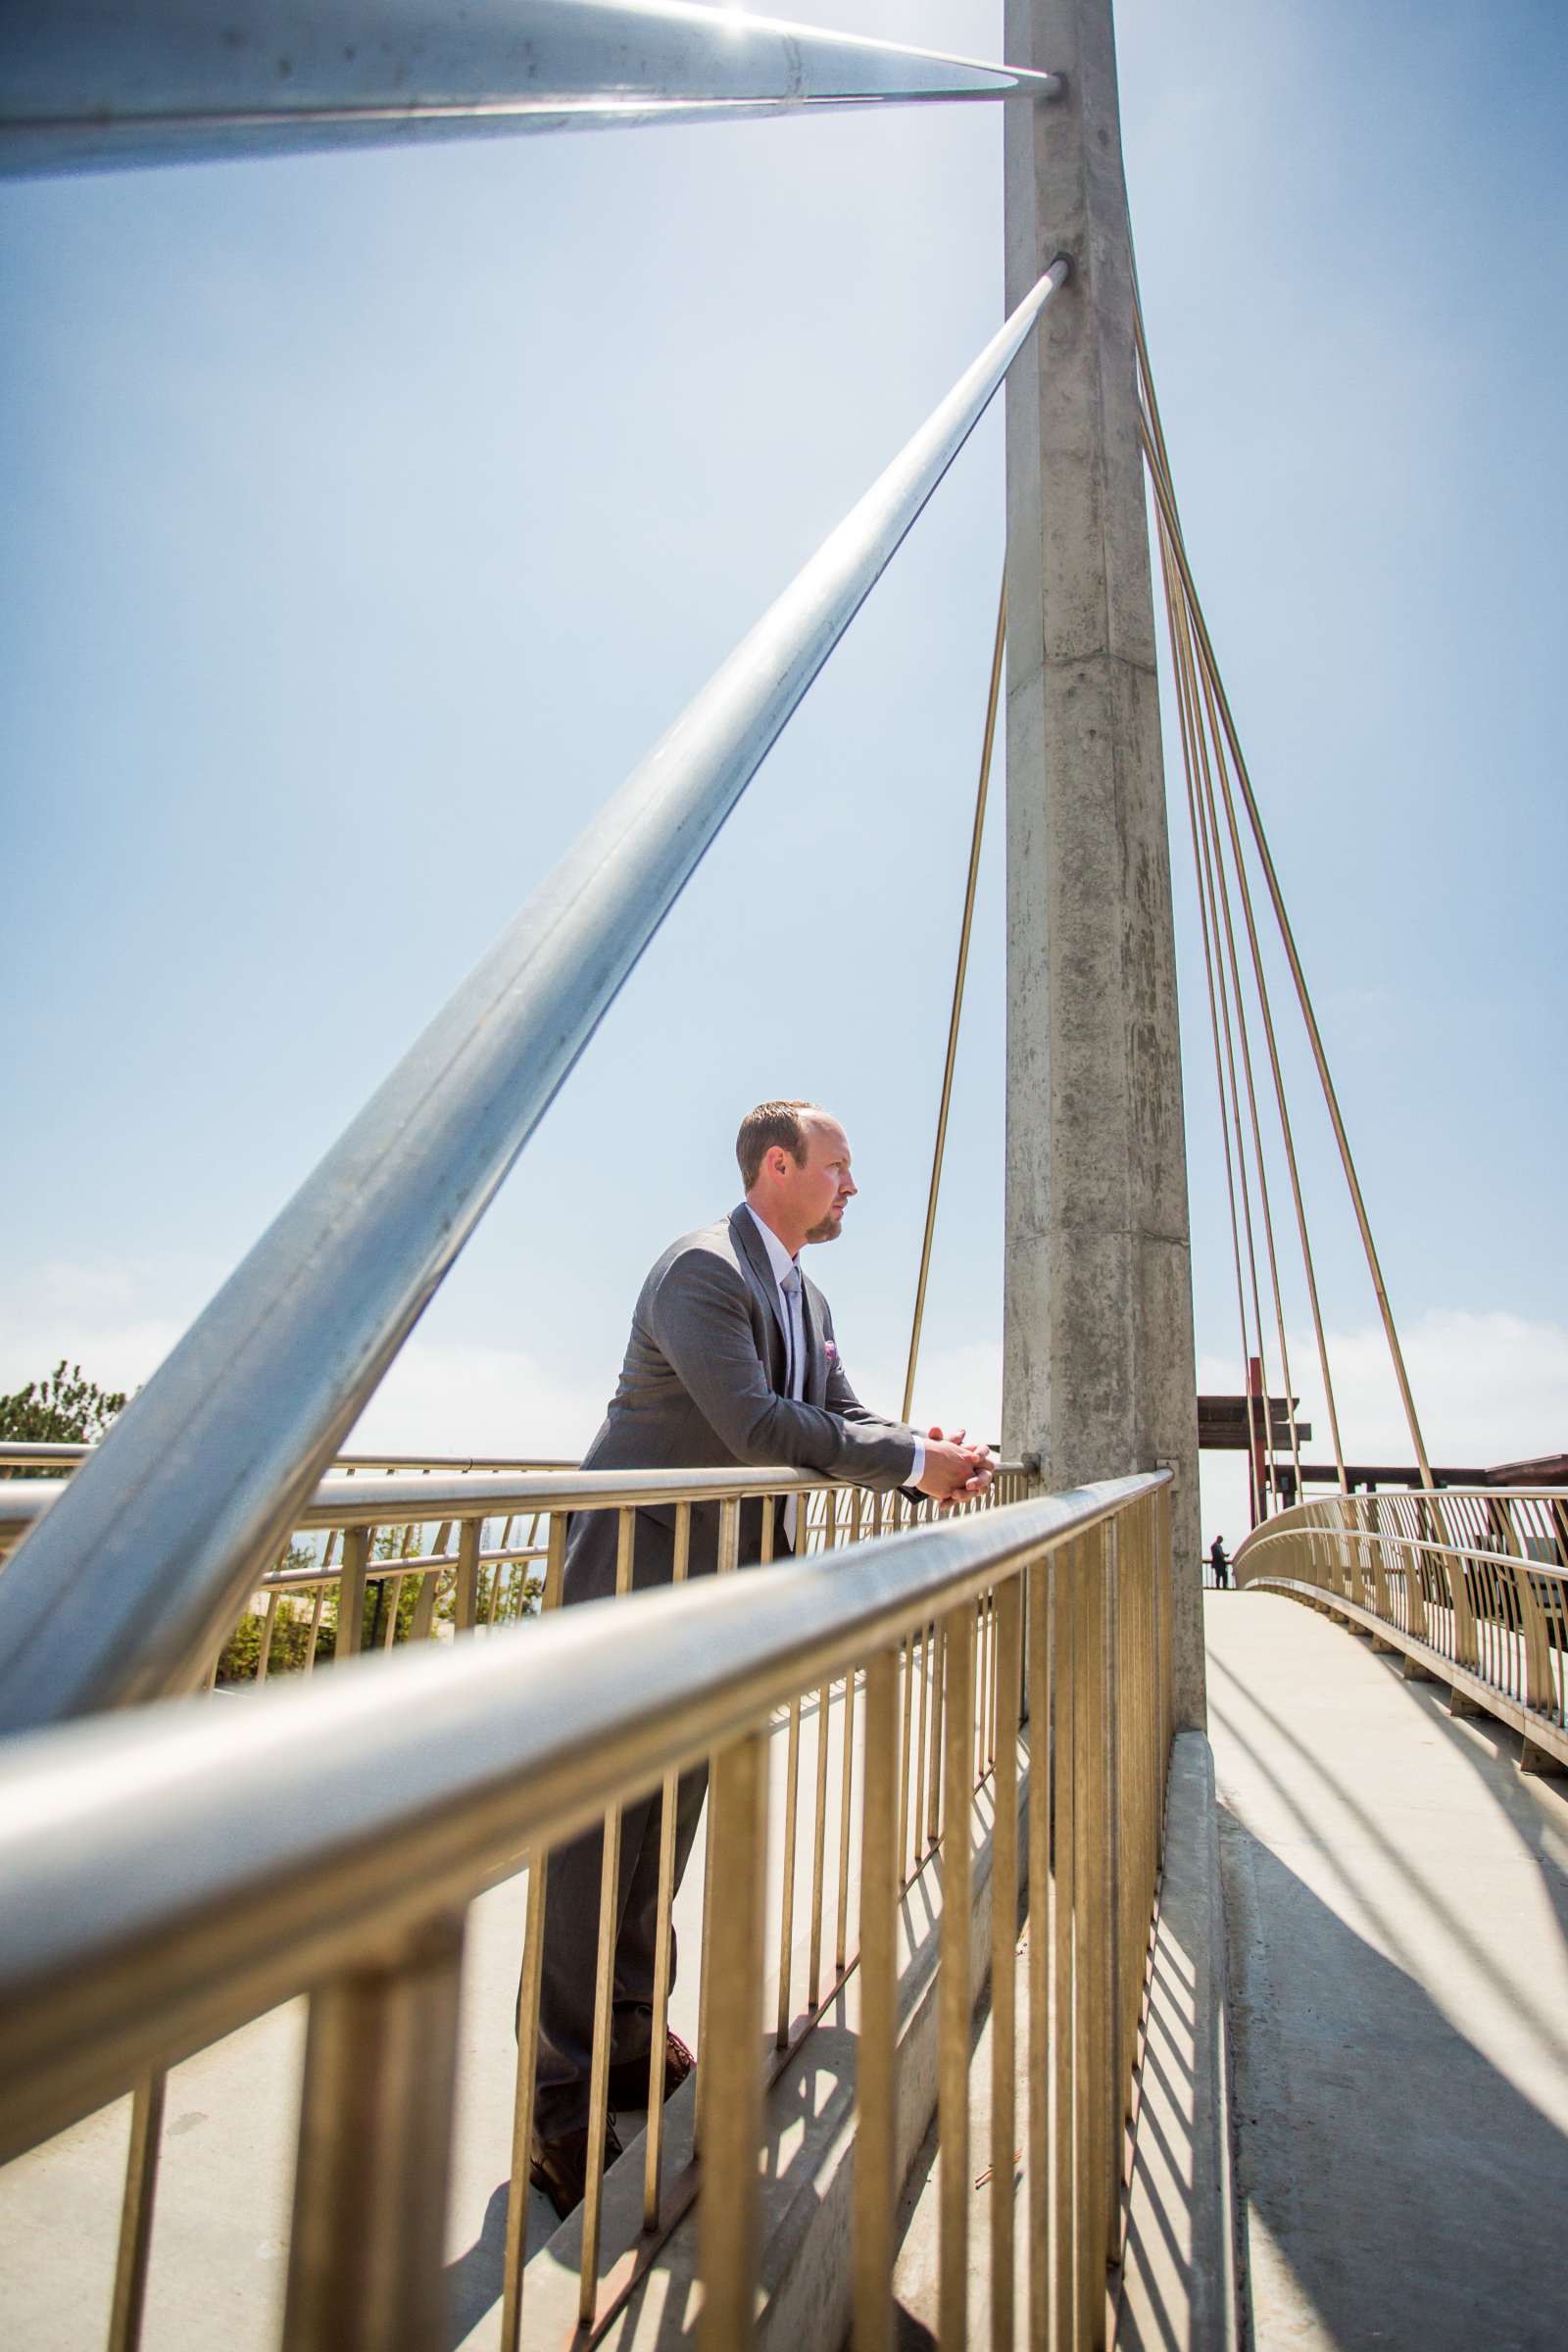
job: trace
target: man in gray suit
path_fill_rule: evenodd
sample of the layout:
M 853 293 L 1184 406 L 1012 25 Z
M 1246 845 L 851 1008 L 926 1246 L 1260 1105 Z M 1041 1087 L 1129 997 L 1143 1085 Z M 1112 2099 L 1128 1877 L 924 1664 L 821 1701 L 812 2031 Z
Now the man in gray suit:
M 747 1198 L 726 1219 L 677 1240 L 658 1258 L 639 1295 L 618 1388 L 582 1466 L 586 1469 L 792 1465 L 874 1490 L 913 1489 L 945 1505 L 986 1491 L 994 1469 L 988 1449 L 933 1428 L 926 1436 L 866 1411 L 843 1372 L 826 1298 L 797 1264 L 803 1245 L 837 1239 L 855 1187 L 844 1129 L 814 1104 L 774 1101 L 750 1112 L 736 1142 Z M 596 1830 L 555 1850 L 549 1859 L 531 2176 L 564 2217 L 582 2199 L 587 2164 L 589 2083 L 603 1837 Z M 641 2108 L 647 2100 L 658 1905 L 660 1804 L 656 1793 L 621 1809 L 610 2105 Z M 608 1597 L 615 1589 L 617 1513 L 609 1510 L 574 1516 L 567 1544 L 564 1604 Z M 638 1511 L 631 1581 L 637 1589 L 672 1581 L 675 1511 Z M 674 1839 L 675 1886 L 680 1885 L 705 1794 L 707 1770 L 697 1767 L 679 1782 Z M 717 1561 L 719 1506 L 696 1505 L 691 1512 L 689 1574 L 712 1573 Z M 754 1502 L 740 1513 L 740 1564 L 760 1558 L 763 1505 Z M 664 2096 L 690 2074 L 693 2055 L 670 2034 L 665 2052 Z M 775 1530 L 775 1556 L 792 1551 L 793 1504 Z M 606 2167 L 621 2152 L 612 2125 L 601 2158 Z

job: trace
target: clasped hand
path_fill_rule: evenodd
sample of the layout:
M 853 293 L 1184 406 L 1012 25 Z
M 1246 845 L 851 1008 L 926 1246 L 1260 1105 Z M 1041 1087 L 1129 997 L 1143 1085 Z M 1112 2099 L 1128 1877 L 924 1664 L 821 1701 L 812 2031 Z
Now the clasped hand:
M 947 1434 L 938 1426 L 932 1426 L 927 1435 L 924 1468 L 916 1491 L 935 1498 L 943 1511 L 987 1492 L 995 1475 L 995 1460 L 987 1445 L 967 1442 L 964 1428 Z

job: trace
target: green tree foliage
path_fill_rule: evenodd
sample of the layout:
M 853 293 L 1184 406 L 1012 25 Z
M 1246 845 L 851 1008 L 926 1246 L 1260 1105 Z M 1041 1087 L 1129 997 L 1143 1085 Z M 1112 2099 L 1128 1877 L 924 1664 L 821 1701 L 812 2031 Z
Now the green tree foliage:
M 312 1592 L 298 1599 L 279 1598 L 268 1657 L 268 1679 L 280 1674 L 303 1672 L 311 1652 L 311 1628 L 316 1596 Z M 220 1652 L 217 1680 L 221 1685 L 242 1684 L 256 1679 L 265 1629 L 265 1611 L 247 1611 L 240 1619 Z M 335 1639 L 335 1599 L 329 1597 L 323 1609 L 316 1646 L 317 1659 L 330 1658 Z M 314 1554 L 296 1544 L 281 1564 L 288 1569 L 307 1569 L 316 1565 Z
M 64 1358 L 49 1375 L 0 1398 L 0 1440 L 34 1444 L 57 1443 L 96 1443 L 127 1401 L 126 1392 L 108 1392 L 84 1375 L 79 1364 L 70 1366 Z M 14 1476 L 46 1476 L 52 1473 L 46 1468 L 16 1470 Z
M 368 1581 L 360 1644 L 362 1652 L 387 1648 L 388 1615 L 396 1607 L 391 1646 L 411 1642 L 423 1577 L 416 1572 L 402 1576 L 373 1576 Z M 278 1600 L 268 1657 L 267 1677 L 303 1671 L 311 1652 L 310 1630 L 316 1595 L 310 1592 Z M 265 1636 L 266 1608 L 246 1611 L 229 1637 L 220 1655 L 217 1679 L 220 1685 L 238 1686 L 255 1681 Z M 327 1588 L 315 1648 L 315 1662 L 328 1665 L 336 1652 L 338 1595 L 335 1582 Z M 451 1570 L 442 1572 L 432 1605 L 431 1634 L 452 1625 L 456 1610 L 455 1579 Z M 371 1546 L 371 1559 L 376 1564 L 396 1562 L 406 1551 L 402 1527 L 378 1531 Z M 543 1570 L 530 1567 L 523 1582 L 522 1610 L 526 1616 L 538 1613 L 543 1591 Z M 500 1610 L 494 1585 L 499 1575 L 510 1592 L 513 1570 L 489 1571 L 481 1590 L 481 1620 Z M 319 1567 L 319 1551 L 308 1543 L 295 1545 L 280 1564 L 284 1569 L 308 1571 Z

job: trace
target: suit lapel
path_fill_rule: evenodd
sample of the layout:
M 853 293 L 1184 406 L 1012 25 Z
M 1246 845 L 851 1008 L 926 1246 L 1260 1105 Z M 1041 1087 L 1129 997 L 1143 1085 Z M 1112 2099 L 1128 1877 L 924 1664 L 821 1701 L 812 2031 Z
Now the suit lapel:
M 739 1260 L 760 1297 L 771 1310 L 773 1327 L 777 1343 L 774 1359 L 768 1366 L 770 1383 L 781 1393 L 787 1356 L 787 1339 L 782 1302 L 761 1237 L 748 1207 L 743 1203 L 731 1213 L 730 1226 Z

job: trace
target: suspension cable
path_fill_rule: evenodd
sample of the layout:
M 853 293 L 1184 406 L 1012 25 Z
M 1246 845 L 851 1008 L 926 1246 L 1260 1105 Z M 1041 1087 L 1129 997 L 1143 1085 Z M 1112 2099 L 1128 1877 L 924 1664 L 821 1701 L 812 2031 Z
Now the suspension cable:
M 1249 1434 L 1249 1477 L 1254 1522 L 1266 1512 L 1255 1470 L 1260 1450 L 1255 1404 L 1248 1366 L 1251 1351 L 1248 1324 L 1236 1182 L 1221 1047 L 1218 1003 L 1202 855 L 1200 851 L 1195 770 L 1186 679 L 1177 647 L 1173 567 L 1163 525 L 1158 532 L 1172 669 L 1176 684 L 1178 717 L 1200 926 L 1225 1169 L 1242 1348 L 1243 1384 Z M 1246 1187 L 1245 1160 L 1240 1173 Z
M 1263 1386 L 1261 1447 L 1268 1495 L 1275 1504 L 1279 1498 L 1267 1355 L 1248 1165 L 1247 1136 L 1243 1121 L 1236 1044 L 1238 1030 L 1242 1033 L 1245 1055 L 1245 1014 L 1233 956 L 1228 973 L 1222 938 L 1221 905 L 1226 882 L 1218 858 L 1218 842 L 1207 773 L 1207 752 L 1189 649 L 1182 642 L 1178 601 L 1176 666 L 1189 710 L 1189 726 L 1196 754 L 1194 783 L 1200 850 L 1200 885 L 1206 899 L 1213 946 L 1213 975 L 1217 988 L 1229 1092 L 1228 1113 L 1234 1132 L 1242 1185 L 1247 1268 L 1251 1295 L 1255 1350 Z M 1259 1196 L 1266 1201 L 1266 1180 L 1255 1120 L 1252 1127 L 1253 1164 Z M 1243 1383 L 1250 1396 L 1250 1372 Z
M 1207 669 L 1201 677 L 1208 734 L 1212 740 L 1231 843 L 1233 862 L 1241 892 L 1255 990 L 1260 1007 L 1313 1325 L 1314 1337 L 1341 1493 L 1348 1491 L 1341 1431 L 1294 1137 L 1252 898 L 1237 822 L 1227 760 Z M 1137 345 L 1146 450 L 1152 467 L 1156 466 L 1175 508 L 1168 457 L 1157 401 L 1149 368 L 1140 313 L 1137 322 Z M 1167 600 L 1180 593 L 1173 559 L 1166 548 L 1167 530 L 1162 513 L 1157 518 L 1164 560 Z M 1294 1408 L 1288 1408 L 1298 1495 L 1303 1493 Z M 1291 1394 L 1288 1358 L 1284 1358 L 1286 1394 Z
M 1291 1120 L 1251 895 L 1226 760 L 1218 758 L 1225 811 L 1248 934 L 1253 976 L 1262 1017 L 1300 1246 L 1337 1470 L 1342 1493 L 1348 1491 L 1341 1433 Z M 1211 681 L 1205 668 L 1201 682 L 1217 757 L 1220 753 L 1220 736 Z
M 1208 835 L 1212 842 L 1214 875 L 1223 922 L 1226 956 L 1237 1013 L 1237 1024 L 1276 1324 L 1290 1434 L 1291 1452 L 1299 1492 L 1300 1466 L 1281 1287 L 1247 1010 L 1211 766 L 1205 711 L 1199 710 L 1200 769 Z M 1189 617 L 1184 604 L 1179 609 L 1180 631 L 1191 695 L 1198 694 Z M 1265 1402 L 1265 1422 L 1272 1428 L 1272 1410 Z M 1219 763 L 1219 743 L 1213 745 L 1215 765 Z
M 1154 398 L 1142 318 L 1136 318 L 1137 348 L 1151 416 L 1145 419 L 1145 445 L 1155 501 L 1169 539 L 1185 606 L 1190 614 L 1206 697 L 1211 697 L 1221 725 L 1291 972 L 1340 1155 L 1405 1415 L 1425 1489 L 1435 1489 L 1430 1463 L 1360 1186 L 1313 1006 L 1250 778 L 1185 548 Z
M 1006 624 L 1006 588 L 1004 571 L 1000 595 L 969 858 L 937 1126 L 901 1418 L 907 1424 L 911 1411 L 954 1080 L 1001 690 Z

